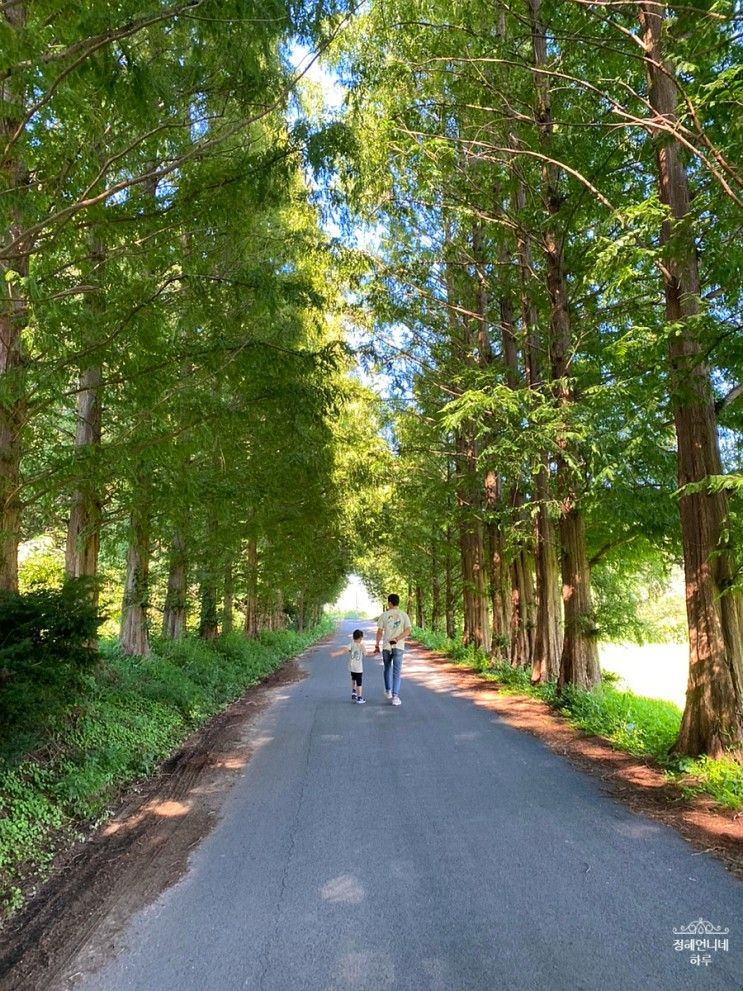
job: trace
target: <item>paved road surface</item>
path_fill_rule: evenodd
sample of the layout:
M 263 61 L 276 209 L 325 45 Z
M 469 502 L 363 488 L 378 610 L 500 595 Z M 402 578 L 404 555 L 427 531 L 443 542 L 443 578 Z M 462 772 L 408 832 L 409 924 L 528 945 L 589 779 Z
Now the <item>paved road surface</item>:
M 351 704 L 344 659 L 331 659 L 325 646 L 303 662 L 311 676 L 280 691 L 278 699 L 259 719 L 260 746 L 228 798 L 219 824 L 194 852 L 187 875 L 131 921 L 123 952 L 80 986 L 86 991 L 305 991 L 633 991 L 743 988 L 743 886 L 707 855 L 696 855 L 675 832 L 631 813 L 602 794 L 597 781 L 578 772 L 531 737 L 501 724 L 495 715 L 442 688 L 423 663 L 409 656 L 399 709 L 384 702 L 379 661 L 367 663 L 368 705 Z M 701 918 L 730 930 L 728 951 L 717 950 L 708 966 L 690 964 L 690 953 L 674 951 L 673 929 Z

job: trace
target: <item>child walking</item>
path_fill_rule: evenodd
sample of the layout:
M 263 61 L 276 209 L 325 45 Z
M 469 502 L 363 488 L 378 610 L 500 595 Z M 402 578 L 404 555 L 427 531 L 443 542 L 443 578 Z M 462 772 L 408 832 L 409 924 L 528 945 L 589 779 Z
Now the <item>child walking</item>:
M 352 689 L 352 702 L 359 704 L 365 704 L 366 700 L 363 696 L 362 684 L 363 680 L 363 658 L 366 653 L 363 642 L 364 632 L 360 628 L 353 631 L 351 644 L 347 647 L 331 652 L 331 656 L 339 656 L 349 652 L 348 669 L 351 675 Z

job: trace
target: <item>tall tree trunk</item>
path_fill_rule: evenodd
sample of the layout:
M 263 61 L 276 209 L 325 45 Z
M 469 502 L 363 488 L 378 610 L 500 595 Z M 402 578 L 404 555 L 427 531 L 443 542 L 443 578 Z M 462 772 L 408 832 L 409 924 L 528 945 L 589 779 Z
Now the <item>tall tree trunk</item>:
M 94 462 L 100 448 L 102 435 L 101 386 L 103 371 L 100 363 L 94 363 L 81 370 L 78 387 L 75 440 L 74 444 L 78 471 L 77 485 L 72 495 L 66 542 L 65 570 L 70 577 L 93 577 L 97 576 L 102 509 L 102 494 Z M 92 243 L 92 277 L 99 289 L 89 297 L 87 307 L 92 329 L 83 337 L 83 348 L 89 347 L 105 310 L 103 275 L 106 258 L 105 245 L 97 236 Z M 93 592 L 97 602 L 97 591 L 94 585 Z
M 246 593 L 245 628 L 246 635 L 252 638 L 257 638 L 259 631 L 258 600 L 258 560 L 257 543 L 255 537 L 249 537 L 247 544 L 246 559 L 245 564 L 247 589 Z
M 456 631 L 455 612 L 455 599 L 452 564 L 454 544 L 453 528 L 447 525 L 446 538 L 445 571 L 445 626 L 447 638 L 454 639 Z
M 472 644 L 487 652 L 490 650 L 491 632 L 485 563 L 482 521 L 479 516 L 480 485 L 477 473 L 477 458 L 474 439 L 460 430 L 457 434 L 457 448 L 458 456 L 457 471 L 459 476 L 458 495 L 464 622 L 463 641 L 466 646 Z
M 727 493 L 683 493 L 679 499 L 686 586 L 686 604 L 690 643 L 690 664 L 686 703 L 675 751 L 689 755 L 708 754 L 719 757 L 730 747 L 743 759 L 743 596 L 732 592 L 734 561 L 722 538 L 728 514 Z M 676 427 L 679 488 L 722 473 L 713 391 L 694 319 L 700 312 L 700 280 L 697 251 L 688 222 L 690 203 L 688 179 L 678 143 L 660 131 L 655 134 L 659 196 L 669 213 L 661 231 L 661 243 L 668 248 L 663 269 L 667 321 L 670 327 L 668 350 L 672 399 Z M 664 49 L 664 7 L 642 1 L 638 8 L 649 88 L 649 101 L 660 122 L 676 127 L 678 94 L 673 66 L 666 59 Z
M 140 478 L 136 484 L 129 527 L 129 537 L 126 559 L 126 574 L 122 613 L 120 644 L 124 653 L 129 655 L 148 656 L 151 652 L 148 629 L 150 535 L 149 482 Z
M 416 584 L 415 589 L 416 619 L 416 626 L 423 629 L 425 626 L 425 619 L 423 595 L 422 587 L 418 584 Z
M 534 557 L 536 573 L 536 596 L 534 646 L 531 679 L 533 683 L 553 681 L 558 679 L 562 646 L 562 611 L 558 554 L 558 539 L 550 512 L 551 493 L 548 455 L 545 451 L 540 458 L 540 465 L 535 480 L 537 509 L 534 528 Z M 544 378 L 544 363 L 540 358 L 538 335 L 538 313 L 530 291 L 533 268 L 531 248 L 528 235 L 519 226 L 516 242 L 521 297 L 520 304 L 523 329 L 524 373 L 528 388 L 537 390 L 542 386 Z M 514 206 L 517 216 L 522 216 L 527 204 L 525 185 L 517 174 L 515 178 Z M 509 133 L 509 146 L 515 150 L 520 146 L 516 133 Z
M 537 605 L 535 619 L 535 637 L 531 679 L 533 683 L 554 681 L 558 679 L 562 649 L 561 608 L 559 579 L 560 575 L 557 548 L 557 539 L 549 512 L 548 502 L 550 497 L 548 468 L 545 458 L 536 479 L 538 508 L 535 524 L 536 532 L 536 550 L 535 561 L 537 577 Z
M 27 302 L 22 280 L 28 275 L 30 246 L 23 241 L 23 201 L 29 184 L 28 172 L 17 150 L 22 144 L 18 142 L 8 158 L 0 162 L 0 174 L 6 189 L 11 190 L 15 203 L 8 208 L 8 225 L 1 235 L 5 243 L 17 245 L 0 259 L 0 589 L 16 591 L 18 587 L 18 549 L 20 541 L 22 507 L 21 494 L 21 469 L 22 433 L 26 416 L 26 403 L 22 333 L 28 318 Z M 4 148 L 21 124 L 25 113 L 26 93 L 16 76 L 10 75 L 0 83 L 0 145 Z M 26 3 L 19 1 L 5 6 L 0 15 L 11 32 L 22 32 L 26 19 Z
M 216 579 L 211 569 L 208 565 L 203 571 L 200 582 L 200 610 L 199 637 L 206 640 L 216 639 L 219 634 L 217 611 L 217 590 Z
M 560 525 L 562 556 L 563 598 L 565 616 L 564 627 L 564 640 L 558 684 L 559 691 L 568 683 L 584 689 L 592 689 L 600 680 L 600 670 L 596 642 L 596 630 L 590 591 L 590 572 L 586 550 L 584 520 L 582 515 L 576 508 L 561 515 Z
M 512 666 L 522 668 L 532 666 L 535 634 L 535 608 L 533 582 L 533 570 L 530 556 L 525 549 L 521 549 L 511 565 L 512 585 L 512 629 L 510 661 Z
M 222 618 L 222 631 L 224 635 L 232 632 L 233 628 L 234 592 L 234 579 L 232 562 L 230 561 L 225 565 L 224 574 L 223 601 Z
M 442 613 L 441 600 L 441 584 L 439 572 L 439 563 L 436 546 L 436 538 L 434 537 L 431 545 L 432 549 L 431 554 L 431 629 L 435 632 L 439 632 L 441 627 L 441 617 Z
M 502 533 L 495 516 L 500 499 L 500 481 L 495 471 L 491 469 L 486 472 L 485 481 L 485 507 L 488 517 L 486 528 L 492 631 L 491 651 L 494 655 L 507 660 L 510 640 L 510 610 L 508 580 L 508 567 L 505 561 Z
M 283 592 L 280 590 L 276 592 L 275 598 L 275 602 L 273 610 L 272 625 L 272 629 L 277 630 L 281 630 L 285 628 L 286 622 L 286 615 L 284 609 L 284 597 Z
M 562 455 L 557 458 L 557 485 L 561 508 L 560 533 L 562 552 L 563 603 L 565 631 L 560 666 L 559 686 L 570 683 L 589 688 L 599 683 L 600 673 L 585 535 L 585 525 L 577 501 L 572 471 L 566 458 Z M 557 404 L 567 414 L 574 400 L 568 378 L 571 341 L 571 330 L 568 285 L 565 273 L 563 247 L 557 228 L 556 218 L 562 207 L 559 168 L 547 160 L 542 169 L 545 208 L 550 220 L 543 236 L 550 310 L 550 359 L 552 368 L 553 390 Z M 550 156 L 553 130 L 549 77 L 544 71 L 547 61 L 547 43 L 545 27 L 541 19 L 541 0 L 527 0 L 532 36 L 532 47 L 535 71 L 536 115 L 542 154 Z M 557 441 L 564 451 L 568 441 L 563 437 Z
M 554 681 L 558 679 L 562 649 L 562 611 L 558 554 L 558 539 L 550 512 L 550 481 L 548 456 L 545 452 L 540 459 L 540 466 L 535 479 L 537 510 L 535 524 L 536 601 L 534 647 L 531 679 L 533 683 Z M 528 236 L 519 228 L 517 239 L 517 253 L 521 296 L 520 305 L 523 328 L 524 370 L 527 387 L 538 390 L 542 385 L 544 364 L 540 358 L 537 334 L 538 316 L 530 291 L 533 262 Z M 526 205 L 526 191 L 523 181 L 516 177 L 514 204 L 518 216 L 522 215 Z M 509 134 L 509 146 L 516 149 L 519 143 L 515 134 Z
M 177 530 L 173 536 L 169 556 L 169 562 L 168 583 L 163 616 L 163 637 L 170 639 L 180 639 L 184 637 L 186 632 L 187 608 L 188 601 L 187 582 L 188 571 L 186 543 L 183 533 Z
M 306 624 L 306 613 L 305 594 L 303 590 L 299 591 L 297 603 L 297 631 L 301 633 L 305 630 Z

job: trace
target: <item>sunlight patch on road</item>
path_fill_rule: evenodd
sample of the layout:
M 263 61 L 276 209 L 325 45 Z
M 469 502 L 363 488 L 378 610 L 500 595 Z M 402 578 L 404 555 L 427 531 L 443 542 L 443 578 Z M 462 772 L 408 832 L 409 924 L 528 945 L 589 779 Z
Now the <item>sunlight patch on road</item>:
M 394 964 L 389 954 L 381 951 L 370 950 L 363 952 L 351 952 L 344 955 L 338 960 L 336 969 L 334 986 L 338 985 L 356 991 L 376 991 L 380 988 L 389 988 L 395 986 L 395 973 Z
M 334 903 L 358 904 L 365 899 L 364 889 L 357 879 L 345 873 L 329 881 L 320 889 L 322 900 Z

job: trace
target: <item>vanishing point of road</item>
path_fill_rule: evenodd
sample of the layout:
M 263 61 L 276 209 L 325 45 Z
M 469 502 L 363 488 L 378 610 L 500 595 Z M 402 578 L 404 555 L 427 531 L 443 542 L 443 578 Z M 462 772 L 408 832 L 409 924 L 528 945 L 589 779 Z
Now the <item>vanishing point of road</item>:
M 366 706 L 352 704 L 344 658 L 331 658 L 328 652 L 346 639 L 353 625 L 345 622 L 335 641 L 309 652 L 301 663 L 309 677 L 278 689 L 273 702 L 258 718 L 255 751 L 223 804 L 218 824 L 193 851 L 185 876 L 129 921 L 121 951 L 95 973 L 67 984 L 79 991 L 379 991 L 641 991 L 732 991 L 743 987 L 743 885 L 707 854 L 697 854 L 672 830 L 631 812 L 603 793 L 599 781 L 582 773 L 529 735 L 505 725 L 495 714 L 460 695 L 412 650 L 406 659 L 400 708 L 384 700 L 380 660 L 370 657 L 365 670 Z M 674 930 L 701 919 L 730 932 L 706 962 L 692 962 L 692 952 L 674 948 Z

